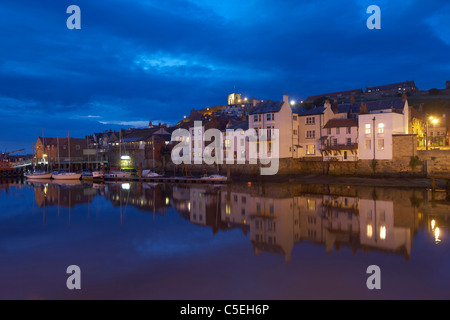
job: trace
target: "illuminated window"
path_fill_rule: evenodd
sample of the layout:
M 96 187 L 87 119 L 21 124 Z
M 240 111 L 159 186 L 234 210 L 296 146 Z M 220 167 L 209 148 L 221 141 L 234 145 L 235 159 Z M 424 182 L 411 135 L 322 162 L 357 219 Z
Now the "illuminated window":
M 307 145 L 306 152 L 307 155 L 315 155 L 316 151 L 315 153 L 315 145 Z
M 369 239 L 373 237 L 373 229 L 372 225 L 367 225 L 367 236 Z
M 317 210 L 316 209 L 316 202 L 317 201 L 308 199 L 307 202 L 307 206 L 308 210 L 313 211 Z
M 380 238 L 381 240 L 385 240 L 386 238 L 386 227 L 384 226 L 383 225 L 380 229 Z
M 383 134 L 384 132 L 385 127 L 384 123 L 379 123 L 378 126 L 378 132 L 379 134 Z
M 365 124 L 365 134 L 371 134 L 371 124 Z

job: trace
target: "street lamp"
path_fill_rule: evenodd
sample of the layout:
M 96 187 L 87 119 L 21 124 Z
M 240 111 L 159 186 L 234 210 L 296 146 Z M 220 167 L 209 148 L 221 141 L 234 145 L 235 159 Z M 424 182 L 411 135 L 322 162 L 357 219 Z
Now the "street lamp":
M 440 122 L 439 121 L 438 119 L 433 117 L 434 116 L 430 116 L 427 120 L 426 125 L 427 123 L 426 130 L 426 148 L 427 152 L 429 150 L 428 146 L 429 142 L 429 125 L 431 121 L 431 124 L 436 125 Z

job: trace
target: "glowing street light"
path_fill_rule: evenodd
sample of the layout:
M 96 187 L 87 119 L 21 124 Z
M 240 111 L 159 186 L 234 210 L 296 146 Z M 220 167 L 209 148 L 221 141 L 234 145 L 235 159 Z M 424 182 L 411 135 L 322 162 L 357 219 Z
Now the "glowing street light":
M 297 102 L 293 100 L 289 103 L 292 105 L 295 105 L 296 103 Z

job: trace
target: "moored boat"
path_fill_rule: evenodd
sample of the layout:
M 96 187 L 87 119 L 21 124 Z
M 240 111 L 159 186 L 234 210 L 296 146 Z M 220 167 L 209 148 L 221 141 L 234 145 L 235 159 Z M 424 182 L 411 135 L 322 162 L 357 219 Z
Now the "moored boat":
M 29 179 L 40 179 L 38 180 L 47 179 L 51 179 L 52 177 L 52 173 L 38 172 L 34 172 L 36 173 L 28 174 L 27 173 L 26 178 Z
M 105 177 L 105 176 L 102 172 L 96 171 L 93 172 L 88 174 L 86 174 L 82 175 L 82 179 L 83 181 L 94 182 L 103 182 Z
M 228 179 L 227 177 L 219 175 L 210 175 L 212 176 L 202 177 L 201 180 L 216 181 L 227 181 Z
M 131 173 L 119 171 L 112 171 L 106 174 L 105 173 L 105 178 L 127 178 L 131 177 Z
M 79 174 L 71 172 L 58 172 L 52 174 L 52 178 L 55 180 L 80 180 L 81 176 L 81 174 Z
M 142 177 L 147 178 L 155 178 L 164 177 L 159 174 L 151 171 L 152 170 L 144 170 L 142 173 Z

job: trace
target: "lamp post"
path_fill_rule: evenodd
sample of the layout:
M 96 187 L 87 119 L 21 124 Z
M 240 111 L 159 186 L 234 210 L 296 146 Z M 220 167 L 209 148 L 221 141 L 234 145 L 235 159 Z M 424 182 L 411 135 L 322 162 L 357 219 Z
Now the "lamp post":
M 426 125 L 426 149 L 428 152 L 429 148 L 428 146 L 429 142 L 429 128 L 430 120 L 432 124 L 435 125 L 439 123 L 439 120 L 435 118 L 432 116 L 431 116 L 427 118 Z

